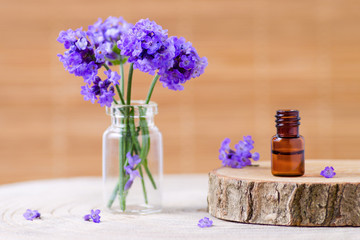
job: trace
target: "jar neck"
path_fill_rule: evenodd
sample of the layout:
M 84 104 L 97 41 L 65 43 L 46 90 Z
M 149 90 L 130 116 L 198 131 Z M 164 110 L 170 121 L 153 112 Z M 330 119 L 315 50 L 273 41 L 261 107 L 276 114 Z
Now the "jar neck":
M 287 138 L 295 137 L 299 137 L 299 126 L 300 124 L 299 119 L 300 121 L 299 112 L 296 110 L 278 110 L 276 116 L 276 121 L 277 133 L 278 137 Z
M 154 126 L 154 117 L 157 113 L 157 107 L 156 103 L 152 102 L 146 105 L 144 101 L 131 101 L 131 105 L 127 105 L 115 104 L 113 103 L 111 107 L 107 107 L 106 110 L 107 114 L 111 116 L 111 123 L 113 127 L 125 127 L 126 125 L 131 126 L 139 127 L 142 122 L 146 121 L 148 127 Z
M 154 116 L 137 116 L 123 117 L 111 116 L 111 127 L 124 128 L 128 122 L 128 124 L 132 124 L 136 127 L 140 127 L 140 120 L 146 120 L 148 128 L 149 127 L 153 127 L 155 124 L 154 120 Z

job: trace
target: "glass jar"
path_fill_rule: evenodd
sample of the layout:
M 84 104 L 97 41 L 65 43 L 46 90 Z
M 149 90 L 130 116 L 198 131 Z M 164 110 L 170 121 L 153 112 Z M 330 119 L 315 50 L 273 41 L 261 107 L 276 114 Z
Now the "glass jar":
M 103 178 L 104 198 L 107 208 L 116 212 L 139 213 L 149 213 L 161 211 L 161 196 L 162 198 L 161 186 L 163 171 L 163 161 L 162 136 L 159 130 L 155 125 L 154 121 L 154 117 L 157 113 L 157 104 L 153 102 L 147 104 L 143 101 L 132 101 L 130 105 L 112 104 L 112 107 L 106 108 L 106 112 L 111 118 L 111 124 L 103 135 Z

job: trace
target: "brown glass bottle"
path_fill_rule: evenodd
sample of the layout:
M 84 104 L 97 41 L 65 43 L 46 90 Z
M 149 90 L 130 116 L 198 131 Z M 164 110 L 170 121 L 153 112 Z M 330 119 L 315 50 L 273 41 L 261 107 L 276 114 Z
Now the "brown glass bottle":
M 277 133 L 272 139 L 272 174 L 275 176 L 302 176 L 305 170 L 304 165 L 304 139 L 299 133 L 300 118 L 298 110 L 278 110 L 276 116 L 276 121 Z

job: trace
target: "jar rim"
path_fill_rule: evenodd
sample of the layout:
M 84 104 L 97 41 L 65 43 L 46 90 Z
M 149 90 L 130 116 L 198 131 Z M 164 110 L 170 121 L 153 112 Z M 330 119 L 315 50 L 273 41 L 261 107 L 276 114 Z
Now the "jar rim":
M 157 106 L 157 104 L 155 102 L 151 101 L 147 104 L 146 105 L 145 100 L 132 100 L 130 105 L 125 104 L 115 104 L 114 101 L 111 105 L 111 107 L 106 107 L 106 111 L 107 115 L 115 116 L 119 116 L 121 117 L 124 115 L 121 113 L 121 109 L 124 109 L 132 107 L 135 109 L 137 114 L 134 115 L 140 115 L 140 113 L 142 114 L 144 113 L 141 113 L 140 109 L 145 109 L 146 111 L 146 115 L 154 115 L 158 113 Z
M 157 106 L 156 102 L 151 101 L 147 104 L 146 105 L 145 100 L 131 100 L 131 104 L 127 105 L 129 104 L 116 104 L 113 102 L 112 101 L 111 108 L 116 107 L 114 108 L 123 107 L 131 107 L 129 106 L 136 107 L 142 107 L 146 108 L 153 107 L 157 107 Z

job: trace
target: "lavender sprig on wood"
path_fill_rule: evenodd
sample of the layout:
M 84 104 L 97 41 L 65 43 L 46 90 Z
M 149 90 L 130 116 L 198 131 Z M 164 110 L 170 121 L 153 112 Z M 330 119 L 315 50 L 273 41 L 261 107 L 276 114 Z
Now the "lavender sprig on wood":
M 242 168 L 246 166 L 251 165 L 251 159 L 255 161 L 259 160 L 260 156 L 258 152 L 251 153 L 251 150 L 255 147 L 253 146 L 254 142 L 251 137 L 252 136 L 244 136 L 243 140 L 240 140 L 235 146 L 235 150 L 234 150 L 230 148 L 230 144 L 231 140 L 228 138 L 224 139 L 219 150 L 220 156 L 219 154 L 219 158 L 222 162 L 222 165 L 234 168 Z

